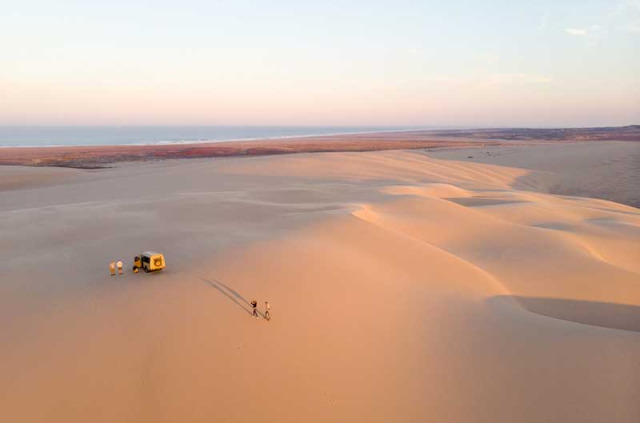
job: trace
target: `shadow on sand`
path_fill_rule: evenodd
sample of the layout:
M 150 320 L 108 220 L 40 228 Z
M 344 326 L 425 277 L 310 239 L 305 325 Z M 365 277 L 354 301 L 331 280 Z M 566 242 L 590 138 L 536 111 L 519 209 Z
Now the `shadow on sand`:
M 640 306 L 582 300 L 576 300 L 553 298 L 513 296 L 504 295 L 489 298 L 487 302 L 496 304 L 511 300 L 515 300 L 529 311 L 549 317 L 600 327 L 640 332 Z
M 252 309 L 250 303 L 241 295 L 239 293 L 218 280 L 212 278 L 208 279 L 201 277 L 201 280 L 217 290 L 226 297 L 237 305 L 244 311 L 250 315 L 252 315 Z

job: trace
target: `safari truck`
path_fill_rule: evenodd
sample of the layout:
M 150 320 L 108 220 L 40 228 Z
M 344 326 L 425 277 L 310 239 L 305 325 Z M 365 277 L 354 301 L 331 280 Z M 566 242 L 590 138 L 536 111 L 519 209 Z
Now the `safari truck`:
M 141 269 L 148 273 L 148 272 L 159 271 L 165 268 L 166 264 L 163 254 L 155 252 L 147 251 L 135 256 L 134 260 L 133 271 L 136 272 Z

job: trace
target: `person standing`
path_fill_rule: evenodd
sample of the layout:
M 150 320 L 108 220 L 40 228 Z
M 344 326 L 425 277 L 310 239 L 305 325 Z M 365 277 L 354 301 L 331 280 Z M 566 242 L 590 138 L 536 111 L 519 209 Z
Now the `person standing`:
M 252 300 L 251 302 L 252 310 L 253 308 L 252 314 L 256 319 L 260 317 L 259 316 L 257 310 L 257 302 L 256 300 Z
M 265 314 L 264 312 L 265 319 L 269 321 L 270 319 L 270 303 L 267 301 L 265 301 Z
M 111 276 L 115 276 L 116 274 L 116 263 L 113 261 L 109 263 L 110 273 Z
M 116 266 L 117 264 L 118 273 L 119 275 L 123 275 L 123 262 L 120 260 L 118 260 Z

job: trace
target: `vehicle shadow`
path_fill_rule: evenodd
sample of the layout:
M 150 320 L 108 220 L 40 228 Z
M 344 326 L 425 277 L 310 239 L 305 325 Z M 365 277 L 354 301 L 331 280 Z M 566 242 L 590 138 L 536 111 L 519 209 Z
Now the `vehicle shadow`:
M 640 332 L 640 306 L 636 305 L 601 302 L 594 301 L 539 297 L 531 297 L 503 295 L 489 298 L 488 303 L 498 303 L 507 300 L 515 300 L 526 309 L 532 312 L 549 317 L 600 327 L 630 331 Z
M 250 315 L 252 315 L 251 306 L 249 302 L 241 295 L 239 293 L 218 280 L 212 278 L 208 279 L 201 277 L 201 280 L 217 290 L 226 297 L 234 303 L 244 311 Z

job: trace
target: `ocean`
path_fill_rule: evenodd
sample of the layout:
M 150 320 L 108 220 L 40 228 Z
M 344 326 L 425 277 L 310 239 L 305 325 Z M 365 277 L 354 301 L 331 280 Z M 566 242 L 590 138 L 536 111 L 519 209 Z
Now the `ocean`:
M 112 145 L 139 145 L 170 144 L 268 139 L 322 135 L 365 133 L 392 131 L 399 131 L 424 128 L 390 127 L 320 127 L 230 126 L 0 126 L 0 147 L 34 147 Z

